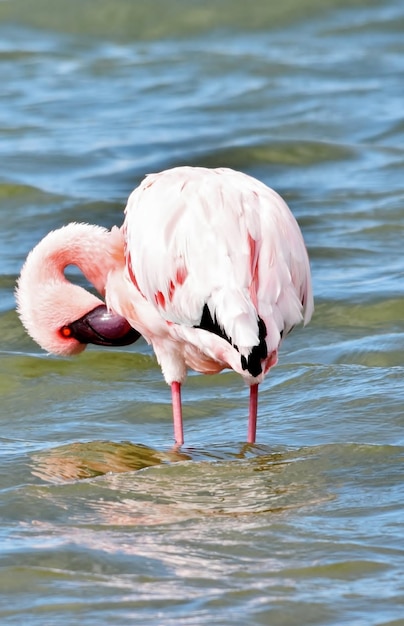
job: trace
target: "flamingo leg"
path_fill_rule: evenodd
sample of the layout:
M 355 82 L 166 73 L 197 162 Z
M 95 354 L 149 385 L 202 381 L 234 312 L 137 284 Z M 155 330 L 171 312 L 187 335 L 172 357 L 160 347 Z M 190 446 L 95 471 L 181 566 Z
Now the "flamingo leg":
M 181 393 L 181 383 L 175 381 L 171 383 L 172 400 L 173 414 L 174 434 L 175 442 L 177 446 L 181 446 L 184 442 L 183 429 L 182 414 Z
M 256 439 L 257 412 L 258 402 L 258 384 L 254 384 L 250 386 L 249 414 L 247 442 L 250 443 L 255 443 Z

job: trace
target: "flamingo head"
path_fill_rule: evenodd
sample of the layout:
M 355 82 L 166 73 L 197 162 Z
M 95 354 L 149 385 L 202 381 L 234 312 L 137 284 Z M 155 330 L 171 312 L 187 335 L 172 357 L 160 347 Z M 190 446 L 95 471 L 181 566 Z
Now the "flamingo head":
M 120 346 L 127 345 L 134 342 L 140 337 L 140 333 L 130 326 L 126 319 L 110 310 L 102 303 L 101 303 L 85 314 L 82 317 L 59 328 L 59 335 L 63 337 L 64 341 L 73 340 L 70 345 L 75 353 L 83 350 L 88 343 L 105 346 Z M 79 346 L 75 346 L 74 342 L 78 342 Z
M 111 267 L 105 267 L 113 262 L 108 260 L 108 231 L 88 225 L 80 224 L 72 224 L 47 235 L 29 254 L 19 277 L 16 290 L 17 311 L 24 326 L 30 336 L 46 351 L 55 354 L 66 356 L 74 355 L 82 352 L 89 343 L 105 346 L 122 346 L 135 342 L 141 335 L 129 325 L 126 319 L 107 308 L 102 300 L 85 289 L 68 281 L 63 272 L 67 265 L 76 264 L 99 290 L 105 285 L 106 276 Z M 82 239 L 85 243 L 82 254 L 78 244 Z

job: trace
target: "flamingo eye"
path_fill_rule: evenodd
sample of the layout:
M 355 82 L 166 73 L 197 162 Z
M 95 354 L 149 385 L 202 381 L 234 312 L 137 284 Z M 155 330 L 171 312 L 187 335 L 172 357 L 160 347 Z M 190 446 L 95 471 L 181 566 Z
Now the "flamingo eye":
M 72 331 L 70 327 L 68 326 L 64 326 L 60 328 L 60 333 L 63 337 L 68 338 L 72 336 Z

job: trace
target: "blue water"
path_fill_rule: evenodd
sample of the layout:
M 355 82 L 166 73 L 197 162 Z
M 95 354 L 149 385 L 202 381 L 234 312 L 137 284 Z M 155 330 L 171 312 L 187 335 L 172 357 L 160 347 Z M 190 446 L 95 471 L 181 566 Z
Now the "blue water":
M 5 0 L 0 3 L 0 356 L 0 624 L 33 626 L 108 625 L 308 625 L 397 626 L 404 623 L 403 485 L 404 367 L 404 125 L 403 121 L 404 5 L 398 0 L 373 1 L 287 0 L 278 6 L 265 0 L 215 2 L 96 0 Z M 257 446 L 245 446 L 248 394 L 239 377 L 231 372 L 212 377 L 190 374 L 183 391 L 186 444 L 180 452 L 173 450 L 170 392 L 146 343 L 111 351 L 91 348 L 74 360 L 47 356 L 26 335 L 15 313 L 13 287 L 27 253 L 49 231 L 73 220 L 120 226 L 127 197 L 146 173 L 182 164 L 231 167 L 250 173 L 280 192 L 300 223 L 310 253 L 316 308 L 311 325 L 295 330 L 283 345 L 279 363 L 261 386 Z

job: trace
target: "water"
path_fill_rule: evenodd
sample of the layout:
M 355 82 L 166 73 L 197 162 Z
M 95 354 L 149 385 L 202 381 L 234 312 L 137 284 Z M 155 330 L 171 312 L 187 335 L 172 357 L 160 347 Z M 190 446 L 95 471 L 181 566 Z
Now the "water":
M 400 0 L 364 1 L 301 0 L 233 2 L 171 2 L 5 0 L 0 3 L 0 291 L 0 435 L 1 439 L 0 512 L 0 624 L 33 626 L 108 625 L 314 625 L 397 626 L 404 623 L 403 529 L 404 321 L 404 228 L 403 137 L 404 6 Z M 72 220 L 109 225 L 120 224 L 126 197 L 146 173 L 181 164 L 235 167 L 261 179 L 284 195 L 301 225 L 311 258 L 317 312 L 308 328 L 296 330 L 284 344 L 279 364 L 262 385 L 257 446 L 246 446 L 247 391 L 233 372 L 214 377 L 190 376 L 184 389 L 185 447 L 173 452 L 169 391 L 146 344 L 110 351 L 92 348 L 75 360 L 48 357 L 26 336 L 14 311 L 13 286 L 27 252 L 48 231 Z

